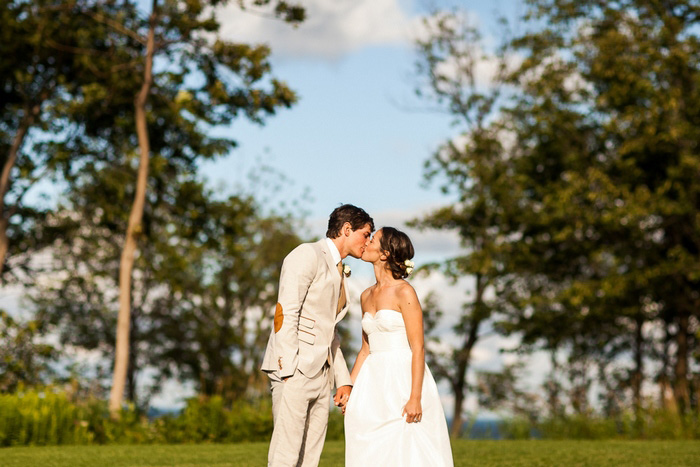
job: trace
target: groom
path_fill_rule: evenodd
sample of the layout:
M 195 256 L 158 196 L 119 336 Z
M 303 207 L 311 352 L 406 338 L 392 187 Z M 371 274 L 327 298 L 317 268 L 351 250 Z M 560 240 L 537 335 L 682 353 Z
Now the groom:
M 271 381 L 273 420 L 274 428 L 268 454 L 268 466 L 318 466 L 326 434 L 330 405 L 330 392 L 334 384 L 338 388 L 334 398 L 335 405 L 345 405 L 350 394 L 352 383 L 340 346 L 335 326 L 348 311 L 342 261 L 347 255 L 360 258 L 375 227 L 372 219 L 363 209 L 345 203 L 331 213 L 325 238 L 314 243 L 302 244 L 289 253 L 283 262 L 273 328 L 267 346 L 261 369 L 268 374 Z

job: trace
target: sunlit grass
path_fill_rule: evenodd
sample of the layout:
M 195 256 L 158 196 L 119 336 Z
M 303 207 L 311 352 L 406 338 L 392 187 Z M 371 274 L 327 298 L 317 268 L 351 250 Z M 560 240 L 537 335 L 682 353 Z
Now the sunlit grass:
M 695 441 L 470 441 L 461 440 L 453 443 L 455 466 L 549 466 L 553 465 L 600 466 L 700 466 L 700 443 Z M 96 466 L 100 467 L 115 466 L 177 466 L 181 467 L 200 466 L 262 466 L 266 465 L 267 443 L 242 444 L 154 445 L 65 446 L 53 447 L 21 447 L 0 449 L 0 464 L 5 467 L 46 466 Z M 320 466 L 343 466 L 344 447 L 341 441 L 326 442 Z

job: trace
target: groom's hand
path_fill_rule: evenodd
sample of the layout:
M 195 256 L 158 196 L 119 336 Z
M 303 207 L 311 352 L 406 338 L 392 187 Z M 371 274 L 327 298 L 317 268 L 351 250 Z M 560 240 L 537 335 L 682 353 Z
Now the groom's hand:
M 343 412 L 344 413 L 347 402 L 353 386 L 347 385 L 338 388 L 336 393 L 333 398 L 336 406 L 340 407 Z

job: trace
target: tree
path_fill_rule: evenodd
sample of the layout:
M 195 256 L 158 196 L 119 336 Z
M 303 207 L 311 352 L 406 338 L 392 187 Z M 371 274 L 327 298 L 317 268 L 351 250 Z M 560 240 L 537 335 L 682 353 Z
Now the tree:
M 700 263 L 698 211 L 700 204 L 699 158 L 693 144 L 698 138 L 697 111 L 700 45 L 697 34 L 698 7 L 687 1 L 628 0 L 617 2 L 554 0 L 531 0 L 525 20 L 534 26 L 507 45 L 521 58 L 501 82 L 511 90 L 491 111 L 484 127 L 471 126 L 466 133 L 462 159 L 454 158 L 454 164 L 465 173 L 462 178 L 448 181 L 448 186 L 462 196 L 477 186 L 494 193 L 507 186 L 507 194 L 491 199 L 496 213 L 487 226 L 498 247 L 495 255 L 504 273 L 496 282 L 494 290 L 505 318 L 500 323 L 501 331 L 521 335 L 523 346 L 568 351 L 573 384 L 588 387 L 593 369 L 584 362 L 598 356 L 626 367 L 625 354 L 633 356 L 628 378 L 636 409 L 641 406 L 641 389 L 650 359 L 661 363 L 661 381 L 671 381 L 679 411 L 691 409 L 691 369 L 689 359 L 698 342 L 693 330 L 698 326 L 699 294 L 697 270 Z M 472 160 L 475 156 L 503 164 L 497 188 Z M 488 145 L 474 143 L 484 133 L 494 135 Z M 441 169 L 441 175 L 452 174 L 451 167 Z M 464 228 L 462 222 L 447 227 Z M 606 371 L 618 371 L 606 363 Z
M 267 47 L 230 43 L 214 37 L 220 27 L 212 11 L 224 1 L 153 1 L 148 19 L 144 20 L 130 13 L 137 11 L 137 2 L 118 3 L 113 0 L 106 0 L 82 7 L 81 13 L 110 32 L 111 49 L 120 52 L 117 58 L 98 53 L 92 65 L 103 80 L 86 90 L 83 99 L 73 104 L 86 118 L 78 124 L 81 137 L 59 150 L 105 157 L 128 156 L 135 146 L 139 147 L 135 191 L 120 262 L 119 301 L 114 376 L 109 408 L 113 414 L 120 408 L 129 359 L 129 339 L 133 264 L 142 230 L 142 217 L 147 199 L 150 159 L 153 154 L 180 159 L 192 166 L 197 158 L 223 154 L 235 144 L 231 139 L 206 137 L 207 127 L 230 124 L 241 113 L 261 124 L 265 115 L 273 114 L 278 106 L 289 106 L 296 100 L 293 92 L 282 82 L 272 79 L 267 90 L 262 86 L 270 68 Z M 303 9 L 282 1 L 275 2 L 274 15 L 294 23 L 303 20 Z M 272 2 L 265 0 L 253 2 L 257 6 L 265 6 Z M 165 127 L 166 122 L 175 125 Z
M 519 386 L 523 376 L 523 362 L 518 362 L 505 366 L 500 372 L 484 371 L 477 373 L 477 395 L 480 406 L 493 411 L 503 410 L 511 416 L 524 416 L 532 423 L 536 422 L 541 416 L 540 398 Z
M 567 220 L 568 227 L 539 246 L 558 249 L 575 267 L 568 276 L 549 274 L 548 280 L 562 287 L 559 296 L 570 309 L 590 310 L 599 325 L 587 327 L 591 336 L 608 322 L 620 327 L 613 343 L 626 340 L 635 357 L 634 383 L 635 399 L 639 400 L 645 345 L 644 324 L 651 320 L 662 326 L 675 328 L 674 390 L 680 411 L 689 409 L 689 351 L 696 343 L 690 330 L 698 320 L 697 270 L 699 255 L 696 218 L 698 207 L 698 158 L 690 142 L 697 140 L 697 111 L 693 104 L 699 96 L 695 83 L 700 75 L 696 60 L 700 51 L 694 27 L 698 20 L 697 7 L 688 2 L 627 1 L 611 4 L 596 2 L 530 2 L 535 15 L 549 24 L 544 30 L 523 36 L 513 43 L 528 55 L 512 81 L 528 91 L 518 103 L 518 120 L 523 122 L 519 146 L 533 148 L 530 158 L 538 157 L 548 178 L 539 193 L 548 192 L 542 211 L 561 213 L 558 220 Z M 568 130 L 559 123 L 568 115 L 572 124 Z M 532 121 L 548 122 L 538 127 Z M 575 146 L 562 141 L 578 141 Z
M 252 198 L 234 196 L 220 202 L 209 202 L 207 228 L 197 234 L 208 237 L 205 247 L 180 252 L 169 245 L 162 245 L 159 254 L 182 265 L 182 271 L 169 281 L 172 293 L 164 294 L 156 299 L 149 317 L 153 322 L 151 330 L 144 335 L 149 342 L 168 342 L 169 346 L 158 346 L 151 356 L 151 363 L 163 377 L 173 376 L 194 381 L 199 394 L 220 394 L 229 402 L 245 395 L 258 396 L 265 393 L 269 380 L 258 369 L 271 327 L 270 311 L 277 301 L 277 286 L 282 260 L 301 241 L 294 232 L 292 221 L 276 215 L 264 216 Z M 178 229 L 174 238 L 181 237 Z M 164 283 L 169 277 L 160 277 Z M 164 267 L 161 271 L 173 271 Z
M 37 181 L 53 177 L 64 168 L 78 163 L 78 159 L 44 150 L 47 145 L 70 137 L 69 127 L 72 116 L 65 105 L 75 97 L 81 86 L 89 84 L 95 78 L 85 57 L 94 50 L 85 47 L 99 48 L 104 38 L 99 28 L 93 27 L 80 16 L 75 2 L 62 2 L 51 0 L 26 1 L 4 0 L 0 3 L 0 20 L 3 24 L 0 49 L 3 59 L 0 65 L 0 198 L 0 283 L 27 278 L 31 282 L 31 275 L 27 274 L 31 255 L 52 239 L 43 239 L 35 235 L 35 226 L 45 214 L 46 209 L 26 204 L 25 195 Z
M 162 381 L 170 377 L 192 382 L 201 394 L 222 394 L 229 402 L 259 388 L 261 375 L 257 367 L 270 326 L 268 309 L 276 302 L 276 283 L 283 258 L 300 240 L 296 235 L 296 221 L 288 215 L 267 213 L 251 195 L 240 194 L 220 200 L 193 177 L 183 178 L 171 160 L 155 156 L 151 160 L 151 188 L 144 212 L 141 251 L 135 262 L 129 362 L 126 384 L 127 398 L 141 406 L 147 404 L 149 393 L 137 394 L 137 376 L 147 368 L 154 376 L 148 392 L 158 391 Z M 64 232 L 57 238 L 72 238 L 52 245 L 54 277 L 48 277 L 32 296 L 38 310 L 37 319 L 58 335 L 64 348 L 78 348 L 97 353 L 101 359 L 109 359 L 114 354 L 115 320 L 113 310 L 118 298 L 117 289 L 121 248 L 129 214 L 129 200 L 133 198 L 133 186 L 128 184 L 137 170 L 131 166 L 97 168 L 86 165 L 70 193 L 44 227 Z
M 458 199 L 451 205 L 437 210 L 412 224 L 422 228 L 456 229 L 466 253 L 445 263 L 443 273 L 454 280 L 468 274 L 475 279 L 473 298 L 466 302 L 454 331 L 460 344 L 448 354 L 432 361 L 437 376 L 449 382 L 455 398 L 451 435 L 458 438 L 463 424 L 463 409 L 468 387 L 467 378 L 473 348 L 484 333 L 482 328 L 497 308 L 496 303 L 489 295 L 503 271 L 498 259 L 499 221 L 502 201 L 508 196 L 509 185 L 503 183 L 506 165 L 499 159 L 502 155 L 497 132 L 488 127 L 488 119 L 501 91 L 495 87 L 489 90 L 479 80 L 479 68 L 486 55 L 480 48 L 480 36 L 477 30 L 469 24 L 468 19 L 458 14 L 437 14 L 423 22 L 429 33 L 427 38 L 418 42 L 419 53 L 418 74 L 427 77 L 427 83 L 418 89 L 419 94 L 445 106 L 459 124 L 469 129 L 468 142 L 450 141 L 440 147 L 428 165 L 427 179 L 442 177 L 444 191 L 453 193 Z M 480 183 L 473 183 L 476 173 Z

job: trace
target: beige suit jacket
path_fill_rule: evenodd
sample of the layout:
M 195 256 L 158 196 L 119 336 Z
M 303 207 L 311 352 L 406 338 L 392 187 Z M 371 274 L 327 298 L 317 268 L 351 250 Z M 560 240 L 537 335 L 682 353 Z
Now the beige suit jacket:
M 340 347 L 340 342 L 335 325 L 346 315 L 348 308 L 347 304 L 336 316 L 341 279 L 325 239 L 316 242 L 302 244 L 289 253 L 283 262 L 273 328 L 270 335 L 261 368 L 273 378 L 281 379 L 293 375 L 296 369 L 308 377 L 316 375 L 328 360 L 331 365 L 331 374 L 337 387 L 353 384 Z

